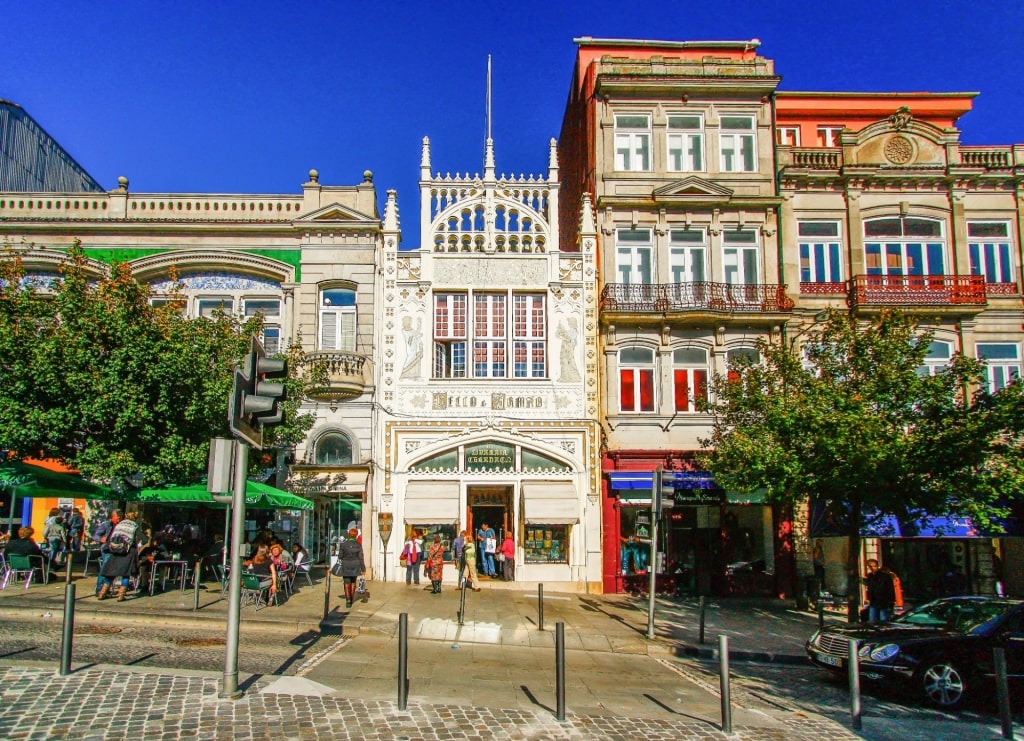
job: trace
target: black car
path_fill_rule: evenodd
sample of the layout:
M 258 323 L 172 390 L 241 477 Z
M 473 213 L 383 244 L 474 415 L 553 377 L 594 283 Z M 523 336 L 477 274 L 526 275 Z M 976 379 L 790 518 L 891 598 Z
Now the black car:
M 939 599 L 907 611 L 889 622 L 857 625 L 829 626 L 816 632 L 805 646 L 812 662 L 826 670 L 848 672 L 849 639 L 859 641 L 858 657 L 862 679 L 895 683 L 919 693 L 930 703 L 945 708 L 953 708 L 962 704 L 967 697 L 993 691 L 994 667 L 993 648 L 1004 648 L 1010 682 L 1024 678 L 1024 601 L 993 597 L 964 596 Z

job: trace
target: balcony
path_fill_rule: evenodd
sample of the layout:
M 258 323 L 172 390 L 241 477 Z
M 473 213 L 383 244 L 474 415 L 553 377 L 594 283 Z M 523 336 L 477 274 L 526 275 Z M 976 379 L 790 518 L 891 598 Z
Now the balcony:
M 785 286 L 770 284 L 734 284 L 703 282 L 669 284 L 607 284 L 601 293 L 601 313 L 623 313 L 659 315 L 688 312 L 722 314 L 740 313 L 745 314 L 766 314 L 792 311 L 793 301 L 785 294 Z
M 967 309 L 969 313 L 975 313 L 987 306 L 985 277 L 976 275 L 966 276 L 942 275 L 923 276 L 859 275 L 851 279 L 847 302 L 851 308 L 896 307 L 907 309 L 921 307 L 929 309 L 943 308 L 959 310 Z
M 340 351 L 318 351 L 309 353 L 306 368 L 307 377 L 311 383 L 306 395 L 313 400 L 330 402 L 341 401 L 358 397 L 364 393 L 367 383 L 365 373 L 368 360 L 366 356 L 356 353 Z

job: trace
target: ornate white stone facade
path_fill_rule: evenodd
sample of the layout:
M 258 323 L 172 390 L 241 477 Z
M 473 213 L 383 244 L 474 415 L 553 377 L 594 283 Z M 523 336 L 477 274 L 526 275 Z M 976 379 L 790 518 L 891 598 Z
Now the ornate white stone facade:
M 406 577 L 398 561 L 405 537 L 412 528 L 449 537 L 460 529 L 478 529 L 484 519 L 500 533 L 507 529 L 516 541 L 516 584 L 543 582 L 583 591 L 597 587 L 600 580 L 600 459 L 597 432 L 596 271 L 593 241 L 562 250 L 558 232 L 558 167 L 553 140 L 547 176 L 509 177 L 495 175 L 493 142 L 486 142 L 483 175 L 432 176 L 429 140 L 424 139 L 421 163 L 421 249 L 399 251 L 397 202 L 391 193 L 385 211 L 379 343 L 380 369 L 375 426 L 382 467 L 374 489 L 374 509 L 394 516 L 395 531 L 386 549 L 373 548 L 374 569 L 397 581 Z M 454 580 L 455 565 L 447 565 L 447 581 Z

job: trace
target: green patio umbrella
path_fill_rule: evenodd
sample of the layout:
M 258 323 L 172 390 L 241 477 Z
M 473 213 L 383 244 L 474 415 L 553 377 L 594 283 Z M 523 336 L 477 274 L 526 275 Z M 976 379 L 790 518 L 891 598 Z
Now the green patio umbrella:
M 55 471 L 39 466 L 18 461 L 5 461 L 0 464 L 0 490 L 11 492 L 10 521 L 12 529 L 15 518 L 17 498 L 73 498 L 97 500 L 110 500 L 119 498 L 116 492 L 108 487 L 90 482 L 76 474 Z
M 203 505 L 211 507 L 221 507 L 228 506 L 214 500 L 211 494 L 207 492 L 205 482 L 190 485 L 143 489 L 138 492 L 128 496 L 134 501 L 183 506 L 194 505 Z M 246 506 L 257 509 L 311 510 L 314 502 L 271 486 L 257 482 L 246 481 Z
M 110 500 L 120 498 L 116 492 L 108 487 L 90 482 L 76 474 L 53 471 L 43 467 L 23 462 L 7 461 L 0 464 L 0 490 L 10 491 L 15 497 L 28 498 L 53 497 Z

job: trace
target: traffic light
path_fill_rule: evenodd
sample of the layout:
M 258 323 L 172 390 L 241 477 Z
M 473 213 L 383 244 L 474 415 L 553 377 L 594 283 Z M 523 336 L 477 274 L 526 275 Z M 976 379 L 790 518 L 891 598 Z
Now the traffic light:
M 287 360 L 267 357 L 261 343 L 253 336 L 250 351 L 242 364 L 243 368 L 236 368 L 229 407 L 229 424 L 233 433 L 255 447 L 263 449 L 263 429 L 283 424 L 284 412 L 281 404 L 286 398 L 285 384 L 272 380 L 287 378 Z
M 656 516 L 660 517 L 664 508 L 670 508 L 674 507 L 675 483 L 674 473 L 670 471 L 664 471 L 662 466 L 659 465 L 654 471 L 653 482 L 653 508 Z

